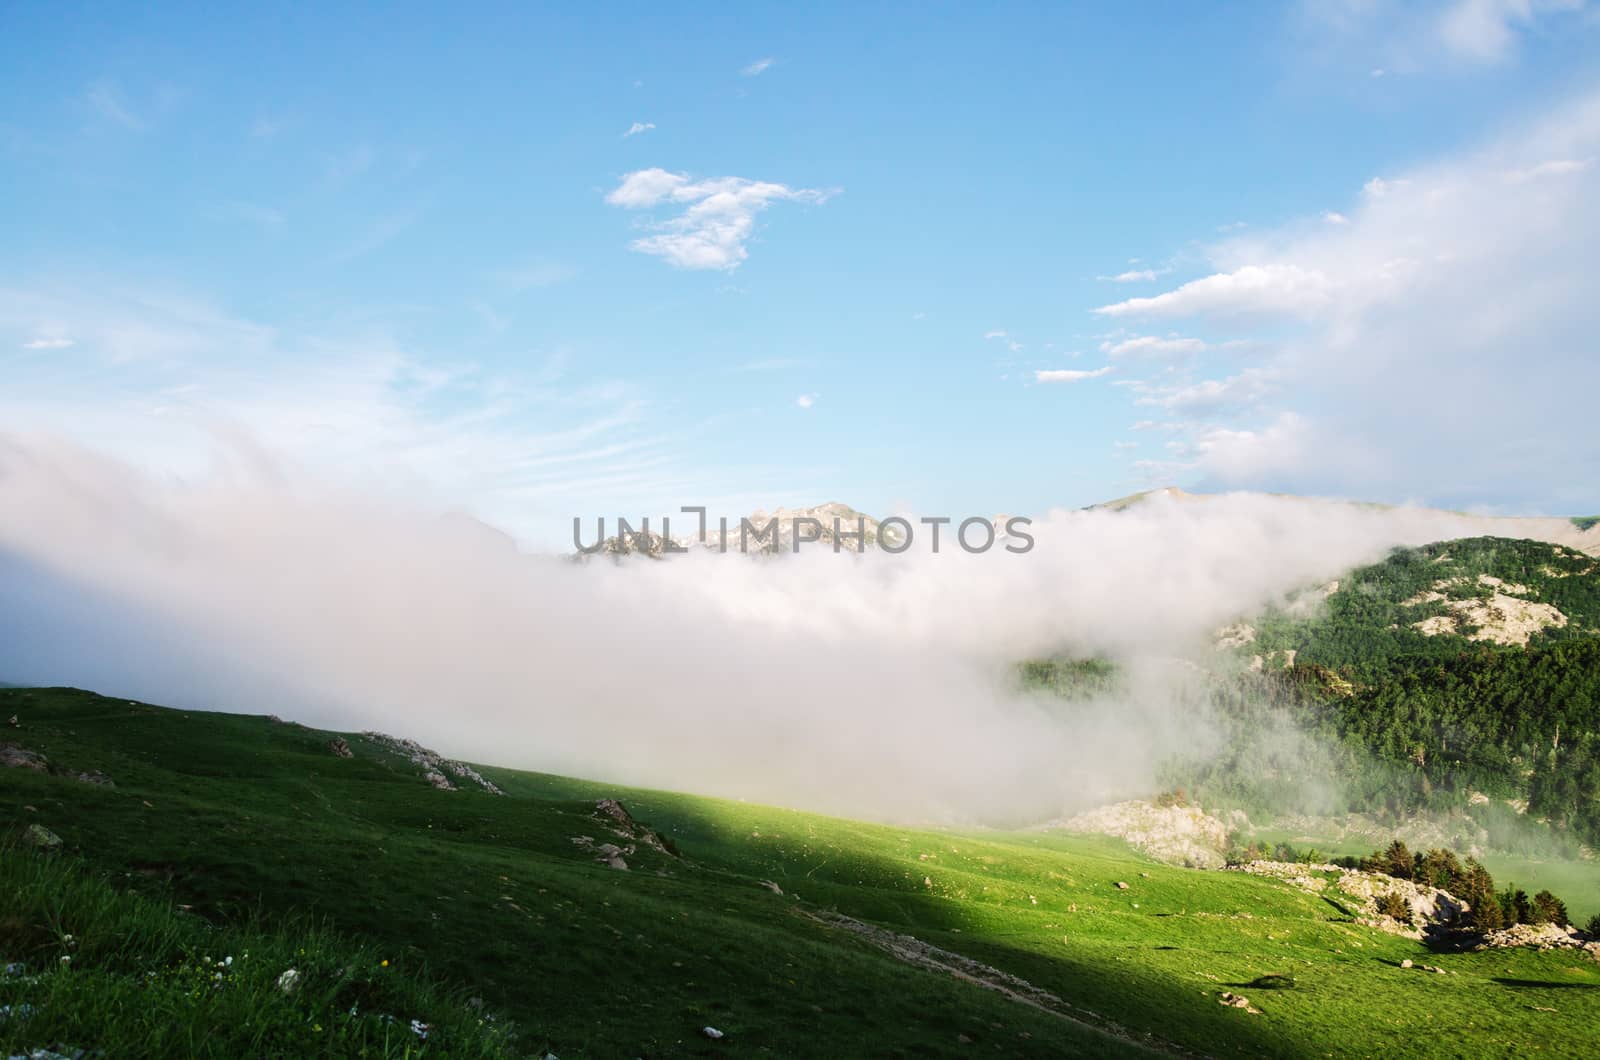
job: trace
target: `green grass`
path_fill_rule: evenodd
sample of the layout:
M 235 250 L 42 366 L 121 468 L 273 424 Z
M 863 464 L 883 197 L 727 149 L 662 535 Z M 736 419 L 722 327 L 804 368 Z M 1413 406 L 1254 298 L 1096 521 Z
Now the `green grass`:
M 13 848 L 0 849 L 0 947 L 8 964 L 0 980 L 0 1047 L 6 1055 L 41 1047 L 111 1046 L 114 1055 L 147 1056 L 335 1054 L 386 1057 L 422 1056 L 498 1057 L 510 1047 L 510 1028 L 486 1018 L 462 997 L 366 948 L 314 927 L 213 927 L 167 903 L 117 891 L 78 862 Z
M 1356 925 L 1324 901 L 1273 881 L 1151 864 L 1115 841 L 1034 833 L 969 833 L 870 824 L 733 802 L 485 767 L 508 796 L 432 790 L 412 765 L 353 735 L 351 761 L 330 754 L 327 734 L 250 717 L 171 711 L 70 690 L 0 690 L 0 719 L 18 713 L 23 727 L 0 732 L 68 770 L 103 769 L 115 789 L 19 770 L 0 771 L 0 814 L 14 831 L 36 822 L 54 830 L 91 871 L 156 903 L 180 902 L 215 930 L 295 933 L 310 918 L 365 952 L 426 975 L 442 992 L 406 1001 L 414 1009 L 440 998 L 442 1024 L 460 1018 L 449 999 L 470 992 L 519 1032 L 513 1056 L 769 1055 L 783 1056 L 1116 1055 L 1139 1053 L 1152 1038 L 1211 1055 L 1589 1055 L 1600 1008 L 1600 964 L 1582 954 L 1509 951 L 1433 955 L 1420 944 Z M 1068 1001 L 1082 1022 L 1060 1018 L 947 975 L 912 966 L 806 912 L 835 910 L 996 966 Z M 593 815 L 593 799 L 611 795 L 674 842 L 681 859 L 639 848 L 623 873 L 597 864 L 571 838 L 613 839 Z M 72 1006 L 52 1011 L 52 1040 L 126 1053 Z M 1251 998 L 1260 1016 L 1219 1005 L 1217 995 L 1231 988 Z M 1406 957 L 1456 971 L 1445 977 L 1399 970 Z M 1264 975 L 1293 976 L 1291 990 L 1244 987 Z M 236 1049 L 192 1045 L 165 1055 L 240 1055 Z M 727 1032 L 720 1042 L 699 1036 L 706 1024 Z M 1096 1030 L 1111 1023 L 1127 1029 L 1126 1039 Z
M 1583 517 L 1571 517 L 1572 524 L 1582 531 L 1588 531 L 1598 524 L 1600 524 L 1600 516 L 1587 516 Z

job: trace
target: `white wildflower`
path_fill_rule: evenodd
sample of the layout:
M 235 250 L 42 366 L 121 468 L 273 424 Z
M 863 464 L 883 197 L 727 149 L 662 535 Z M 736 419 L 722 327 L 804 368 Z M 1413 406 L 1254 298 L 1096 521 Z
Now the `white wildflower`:
M 296 969 L 290 968 L 281 974 L 277 981 L 278 988 L 285 993 L 293 993 L 297 987 L 300 975 Z
M 426 1040 L 430 1026 L 418 1019 L 412 1019 L 410 1023 L 410 1030 L 421 1039 Z

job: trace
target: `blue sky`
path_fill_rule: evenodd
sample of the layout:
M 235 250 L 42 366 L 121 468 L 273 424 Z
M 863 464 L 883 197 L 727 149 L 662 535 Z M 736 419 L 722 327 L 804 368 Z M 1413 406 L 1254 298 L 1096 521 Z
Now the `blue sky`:
M 340 5 L 338 11 L 8 4 L 0 20 L 0 429 L 57 432 L 161 474 L 198 475 L 246 458 L 290 462 L 335 480 L 475 513 L 529 541 L 559 542 L 572 516 L 657 511 L 700 502 L 729 512 L 840 499 L 869 510 L 991 514 L 1086 504 L 1156 484 L 1277 489 L 1521 511 L 1596 511 L 1593 443 L 1573 438 L 1596 380 L 1595 311 L 1578 280 L 1595 263 L 1600 17 L 1583 2 L 1474 0 L 1396 5 L 1356 1 L 1310 5 L 807 6 L 686 14 L 646 5 L 538 11 L 527 5 Z

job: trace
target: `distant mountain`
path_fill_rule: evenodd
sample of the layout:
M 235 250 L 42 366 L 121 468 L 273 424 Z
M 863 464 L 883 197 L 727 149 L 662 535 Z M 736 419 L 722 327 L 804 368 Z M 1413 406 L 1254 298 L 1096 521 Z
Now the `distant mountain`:
M 896 551 L 907 544 L 906 530 L 892 517 L 883 521 L 839 502 L 803 508 L 778 508 L 769 513 L 762 508 L 744 518 L 751 526 L 746 530 L 741 519 L 728 517 L 725 528 L 720 518 L 708 518 L 705 540 L 701 540 L 693 517 L 675 518 L 671 529 L 691 528 L 689 533 L 672 533 L 670 538 L 641 524 L 602 538 L 598 547 L 590 546 L 575 557 L 581 560 L 602 556 L 617 558 L 635 554 L 659 560 L 677 552 L 739 553 L 753 556 L 832 551 L 859 553 L 885 548 Z M 1005 541 L 1008 515 L 1000 514 L 989 520 L 996 529 L 996 541 Z M 806 534 L 797 550 L 795 543 L 797 528 L 803 528 Z M 914 538 L 917 533 L 915 517 L 905 517 L 910 521 Z M 594 532 L 592 527 L 581 527 L 581 532 Z

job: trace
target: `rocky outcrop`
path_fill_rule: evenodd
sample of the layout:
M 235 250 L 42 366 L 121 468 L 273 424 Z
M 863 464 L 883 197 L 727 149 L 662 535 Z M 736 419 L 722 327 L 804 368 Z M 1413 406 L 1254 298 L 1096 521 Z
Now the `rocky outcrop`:
M 1230 828 L 1244 823 L 1242 816 L 1227 823 L 1204 812 L 1200 807 L 1178 805 L 1164 806 L 1142 800 L 1133 800 L 1099 808 L 1051 823 L 1046 828 L 1073 832 L 1109 835 L 1121 838 L 1140 851 L 1160 861 L 1197 868 L 1216 869 L 1224 866 Z
M 0 743 L 0 767 L 25 769 L 41 773 L 49 773 L 48 761 L 43 755 L 28 750 L 14 743 Z
M 64 776 L 77 781 L 103 787 L 116 787 L 111 778 L 99 770 L 71 771 L 52 767 L 44 755 L 24 748 L 14 743 L 0 743 L 0 768 L 18 768 L 40 773 Z
M 1474 948 L 1478 950 L 1525 947 L 1540 950 L 1571 949 L 1582 950 L 1595 959 L 1600 961 L 1600 940 L 1591 940 L 1572 927 L 1552 924 L 1535 925 L 1517 924 L 1510 928 L 1486 935 Z
M 1303 891 L 1320 896 L 1348 909 L 1357 923 L 1417 939 L 1459 925 L 1463 915 L 1471 907 L 1446 891 L 1379 873 L 1368 872 L 1327 864 L 1307 864 L 1271 861 L 1253 861 L 1229 867 L 1236 871 L 1281 880 Z M 1410 920 L 1397 919 L 1379 912 L 1379 900 L 1394 895 L 1402 899 L 1410 911 Z
M 451 776 L 471 783 L 494 795 L 504 795 L 503 791 L 468 764 L 446 758 L 410 739 L 403 739 L 379 732 L 368 730 L 361 735 L 390 751 L 404 757 L 421 768 L 423 779 L 439 790 L 451 791 L 458 790 L 457 785 L 450 780 Z
M 594 815 L 606 823 L 612 832 L 620 837 L 646 846 L 668 856 L 677 857 L 676 851 L 670 843 L 653 830 L 635 821 L 618 800 L 611 798 L 603 798 L 596 801 Z

